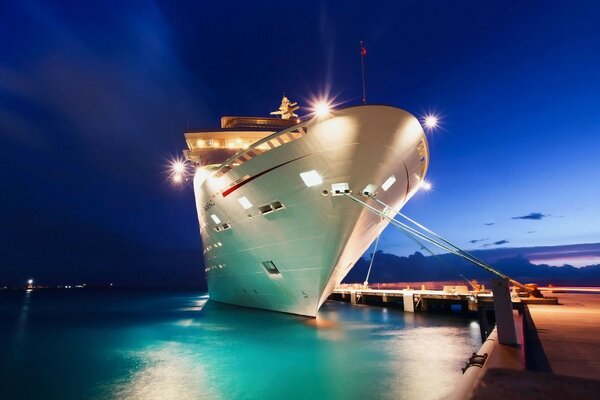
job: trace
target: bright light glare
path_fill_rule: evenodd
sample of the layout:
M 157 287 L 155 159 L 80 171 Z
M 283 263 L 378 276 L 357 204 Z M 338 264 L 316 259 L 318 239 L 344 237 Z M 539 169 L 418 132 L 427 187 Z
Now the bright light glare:
M 424 121 L 425 127 L 429 129 L 433 129 L 437 127 L 439 122 L 439 120 L 437 116 L 432 114 L 425 116 Z
M 334 106 L 333 100 L 326 95 L 316 96 L 312 97 L 309 101 L 310 106 L 309 108 L 314 116 L 319 117 L 324 117 L 330 114 Z
M 172 169 L 175 174 L 179 174 L 180 175 L 184 173 L 185 171 L 185 164 L 184 162 L 180 160 L 175 160 L 177 161 L 172 162 Z
M 308 187 L 314 186 L 323 183 L 322 177 L 314 170 L 310 170 L 299 174 L 306 185 Z
M 26 282 L 30 285 L 33 284 L 33 280 L 31 279 L 30 279 Z
M 424 180 L 419 183 L 419 188 L 425 190 L 425 191 L 429 191 L 433 188 L 432 187 L 431 183 Z
M 320 117 L 329 114 L 330 110 L 330 105 L 323 101 L 321 101 L 316 104 L 315 103 L 314 110 L 316 115 Z
M 183 178 L 181 174 L 180 173 L 176 173 L 173 177 L 173 182 L 177 183 L 181 183 Z

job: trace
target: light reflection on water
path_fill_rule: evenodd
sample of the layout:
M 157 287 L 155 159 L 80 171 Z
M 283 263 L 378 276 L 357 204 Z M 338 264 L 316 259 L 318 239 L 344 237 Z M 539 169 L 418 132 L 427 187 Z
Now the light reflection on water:
M 27 324 L 21 324 L 25 299 L 16 297 L 0 303 L 0 341 L 9 343 L 13 362 L 0 361 L 0 373 L 11 383 L 0 389 L 0 398 L 25 397 L 156 399 L 262 399 L 279 398 L 292 399 L 329 398 L 436 399 L 448 393 L 467 357 L 480 346 L 479 328 L 476 322 L 452 316 L 412 314 L 396 310 L 327 302 L 316 320 L 289 315 L 241 308 L 214 303 L 195 293 L 183 292 L 95 292 L 85 290 L 75 295 L 65 292 L 34 293 L 28 300 Z M 11 336 L 5 328 L 13 314 Z M 35 380 L 39 385 L 26 385 Z M 17 339 L 21 345 L 16 351 Z

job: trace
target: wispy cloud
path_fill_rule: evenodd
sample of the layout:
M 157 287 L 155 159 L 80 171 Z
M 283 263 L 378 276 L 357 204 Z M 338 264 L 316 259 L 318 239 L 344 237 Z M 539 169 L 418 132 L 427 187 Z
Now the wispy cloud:
M 546 214 L 543 214 L 539 212 L 533 212 L 527 215 L 512 217 L 512 219 L 532 220 L 540 220 L 550 215 Z
M 483 244 L 481 247 L 487 247 L 497 245 L 501 245 L 509 243 L 509 241 L 507 240 L 501 240 L 499 241 L 495 241 L 497 242 Z
M 489 238 L 485 238 L 481 239 L 475 239 L 468 241 L 473 244 L 487 240 L 489 240 Z
M 536 233 L 536 231 L 528 231 L 527 234 L 531 234 Z
M 493 222 L 487 222 L 489 223 L 484 223 L 484 225 L 489 226 L 496 224 Z

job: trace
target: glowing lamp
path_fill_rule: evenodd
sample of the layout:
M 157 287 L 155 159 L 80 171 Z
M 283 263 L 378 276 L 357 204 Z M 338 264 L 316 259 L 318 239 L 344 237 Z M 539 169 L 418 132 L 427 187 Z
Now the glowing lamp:
M 330 105 L 323 101 L 319 101 L 321 102 L 316 103 L 314 107 L 314 111 L 316 116 L 320 117 L 325 116 L 330 113 Z
M 248 209 L 252 208 L 253 205 L 252 204 L 245 196 L 242 197 L 237 200 L 244 209 Z
M 172 163 L 172 169 L 175 174 L 183 174 L 185 171 L 185 164 L 184 162 L 180 160 L 177 160 Z
M 396 181 L 395 175 L 394 177 L 393 175 L 389 177 L 381 186 L 384 191 L 387 191 Z
M 304 172 L 300 173 L 300 176 L 307 187 L 315 186 L 323 183 L 322 177 L 314 170 Z
M 432 188 L 432 187 L 431 183 L 424 180 L 419 183 L 419 188 L 424 190 L 427 191 L 431 190 Z
M 432 114 L 425 116 L 424 121 L 425 127 L 429 129 L 433 129 L 437 127 L 439 122 L 439 120 L 437 116 Z

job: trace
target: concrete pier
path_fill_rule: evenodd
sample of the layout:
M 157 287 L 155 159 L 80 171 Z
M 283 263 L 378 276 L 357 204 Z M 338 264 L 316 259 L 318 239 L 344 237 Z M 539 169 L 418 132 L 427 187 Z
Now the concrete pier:
M 447 290 L 426 290 L 400 289 L 402 290 L 391 289 L 385 290 L 362 288 L 363 289 L 347 288 L 336 288 L 329 298 L 335 300 L 348 301 L 349 298 L 352 304 L 376 304 L 395 305 L 402 306 L 405 311 L 410 312 L 416 312 L 446 309 L 453 305 L 460 305 L 461 309 L 473 311 L 478 310 L 476 305 L 478 301 L 492 301 L 492 293 L 484 293 L 470 292 L 466 286 L 452 286 L 445 289 Z
M 481 399 L 489 400 L 510 398 L 515 400 L 548 399 L 600 399 L 600 295 L 586 294 L 555 294 L 561 305 L 528 304 L 523 309 L 522 328 L 516 327 L 515 333 L 523 332 L 523 352 L 519 351 L 519 346 L 496 344 L 495 348 L 485 363 L 479 376 L 474 380 L 463 376 L 452 399 Z
M 444 291 L 406 289 L 402 290 L 376 290 L 361 288 L 337 288 L 332 295 L 332 299 L 343 300 L 354 299 L 353 304 L 370 304 L 384 306 L 396 305 L 408 312 L 445 311 L 460 303 L 462 311 L 477 311 L 482 327 L 482 337 L 487 339 L 484 344 L 469 360 L 464 370 L 463 379 L 459 380 L 453 393 L 448 399 L 480 399 L 490 400 L 511 398 L 516 400 L 549 399 L 600 399 L 600 288 L 540 288 L 547 297 L 542 299 L 511 297 L 501 281 L 492 293 L 471 292 L 465 287 L 445 287 Z M 495 304 L 502 297 L 500 307 Z M 500 338 L 500 329 L 504 338 Z
M 541 347 L 547 361 L 547 365 L 534 365 L 533 367 L 560 375 L 574 376 L 583 378 L 600 379 L 600 295 L 584 294 L 555 294 L 561 305 L 557 307 L 542 305 L 529 305 L 528 310 Z

